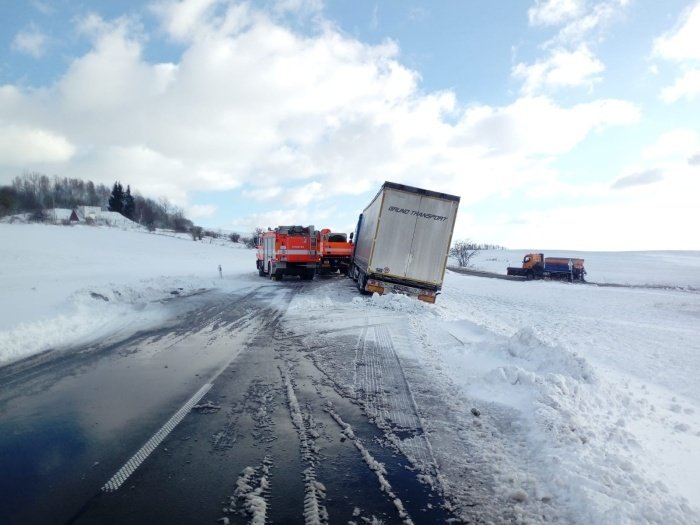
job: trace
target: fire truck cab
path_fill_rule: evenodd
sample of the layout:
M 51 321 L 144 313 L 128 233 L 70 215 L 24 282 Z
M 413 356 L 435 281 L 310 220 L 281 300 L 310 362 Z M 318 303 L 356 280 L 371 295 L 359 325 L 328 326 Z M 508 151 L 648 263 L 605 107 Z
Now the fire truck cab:
M 299 276 L 302 280 L 312 280 L 318 263 L 317 244 L 317 236 L 313 226 L 279 226 L 276 228 L 260 233 L 257 239 L 257 251 L 256 266 L 260 276 L 268 276 L 273 280 L 280 280 L 285 275 Z

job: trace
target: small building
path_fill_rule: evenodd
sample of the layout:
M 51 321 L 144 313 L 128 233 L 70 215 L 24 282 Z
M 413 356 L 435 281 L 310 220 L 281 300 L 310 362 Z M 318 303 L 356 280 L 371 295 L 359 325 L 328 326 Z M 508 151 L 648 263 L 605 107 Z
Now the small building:
M 101 207 L 97 206 L 78 206 L 77 211 L 82 220 L 90 220 L 94 221 L 98 220 L 101 216 L 102 211 Z
M 75 210 L 64 208 L 52 208 L 44 210 L 43 209 L 44 221 L 49 222 L 60 223 L 71 220 Z

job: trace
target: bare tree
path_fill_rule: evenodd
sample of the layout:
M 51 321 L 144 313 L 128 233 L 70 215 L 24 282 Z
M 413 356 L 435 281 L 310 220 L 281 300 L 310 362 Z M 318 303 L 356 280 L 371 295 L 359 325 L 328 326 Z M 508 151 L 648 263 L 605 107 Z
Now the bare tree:
M 252 233 L 250 237 L 241 237 L 240 241 L 244 243 L 247 248 L 256 248 L 257 244 L 258 236 L 265 231 L 263 228 L 257 227 Z
M 468 267 L 473 256 L 476 254 L 477 250 L 473 248 L 473 243 L 468 239 L 466 240 L 455 241 L 449 253 L 449 255 L 456 258 L 460 267 Z

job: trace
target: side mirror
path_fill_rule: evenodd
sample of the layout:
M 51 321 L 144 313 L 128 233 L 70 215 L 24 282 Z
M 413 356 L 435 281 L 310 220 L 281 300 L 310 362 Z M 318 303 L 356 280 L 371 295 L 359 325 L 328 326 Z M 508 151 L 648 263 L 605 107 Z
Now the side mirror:
M 351 240 L 352 242 L 354 235 L 354 234 L 352 231 L 349 235 L 350 242 Z

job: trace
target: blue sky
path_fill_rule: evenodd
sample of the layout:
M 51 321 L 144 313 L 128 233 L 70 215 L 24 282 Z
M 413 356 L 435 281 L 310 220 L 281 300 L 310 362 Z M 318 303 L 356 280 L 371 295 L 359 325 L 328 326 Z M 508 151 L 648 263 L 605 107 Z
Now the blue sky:
M 254 228 L 299 223 L 350 232 L 358 215 L 385 179 L 462 196 L 455 236 L 517 248 L 604 250 L 657 249 L 699 249 L 697 201 L 700 194 L 700 5 L 699 1 L 583 0 L 533 0 L 529 2 L 446 2 L 284 0 L 246 3 L 223 0 L 153 1 L 0 1 L 0 184 L 26 172 L 90 179 L 110 185 L 117 179 L 151 198 L 167 197 L 199 225 L 249 232 Z

